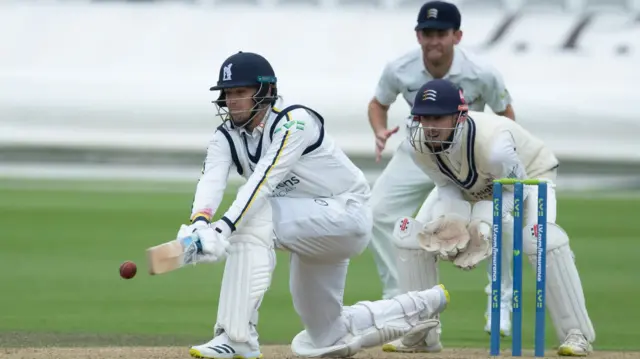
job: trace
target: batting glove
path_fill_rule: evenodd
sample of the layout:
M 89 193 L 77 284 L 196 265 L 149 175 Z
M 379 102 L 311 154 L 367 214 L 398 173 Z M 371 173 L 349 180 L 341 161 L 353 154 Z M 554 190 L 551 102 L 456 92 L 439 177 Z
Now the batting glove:
M 227 250 L 230 244 L 226 237 L 219 228 L 212 228 L 210 225 L 209 227 L 196 230 L 195 233 L 198 237 L 202 248 L 201 253 L 198 254 L 198 262 L 217 262 L 227 257 Z

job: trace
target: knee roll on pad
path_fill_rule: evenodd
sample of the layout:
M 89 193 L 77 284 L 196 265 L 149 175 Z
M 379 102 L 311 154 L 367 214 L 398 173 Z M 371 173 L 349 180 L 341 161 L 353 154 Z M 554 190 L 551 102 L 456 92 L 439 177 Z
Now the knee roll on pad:
M 547 223 L 546 294 L 546 305 L 556 330 L 559 341 L 563 342 L 570 329 L 579 329 L 591 343 L 595 340 L 595 330 L 587 312 L 583 290 L 578 271 L 574 261 L 573 254 L 569 246 L 569 239 L 565 231 L 555 223 Z M 534 234 L 534 224 L 523 227 L 523 250 L 535 270 L 537 263 L 537 239 Z
M 246 223 L 242 223 L 234 233 L 229 238 L 229 242 L 239 241 L 252 242 L 258 244 L 266 245 L 268 247 L 273 247 L 275 235 L 273 223 L 271 204 L 267 203 L 260 207 L 260 210 L 255 209 L 251 209 L 252 216 L 248 218 Z
M 399 249 L 418 250 L 422 250 L 419 243 L 418 236 L 424 226 L 422 222 L 410 217 L 402 217 L 396 221 L 392 236 L 394 245 Z

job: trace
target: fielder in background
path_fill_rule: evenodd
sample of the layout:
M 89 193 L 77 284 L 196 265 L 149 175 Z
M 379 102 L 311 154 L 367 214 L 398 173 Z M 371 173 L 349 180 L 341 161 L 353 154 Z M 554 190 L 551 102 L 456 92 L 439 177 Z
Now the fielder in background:
M 587 311 L 582 287 L 567 235 L 556 222 L 557 213 L 554 183 L 557 175 L 558 160 L 548 147 L 518 124 L 504 117 L 482 112 L 469 112 L 461 89 L 447 80 L 433 80 L 421 87 L 416 96 L 412 112 L 414 120 L 410 128 L 410 142 L 416 153 L 415 162 L 435 183 L 438 189 L 436 200 L 422 207 L 414 220 L 410 218 L 401 219 L 396 226 L 396 240 L 405 258 L 410 258 L 407 266 L 414 266 L 414 274 L 423 270 L 417 253 L 425 253 L 430 256 L 453 262 L 456 267 L 469 270 L 491 255 L 493 211 L 492 204 L 493 180 L 497 178 L 534 179 L 547 180 L 547 225 L 556 229 L 547 231 L 546 303 L 560 343 L 558 354 L 568 356 L 587 356 L 592 350 L 591 344 L 595 339 L 595 332 Z M 538 186 L 526 186 L 524 192 L 523 251 L 535 269 L 537 254 L 537 238 L 533 235 L 538 216 L 537 209 Z M 513 248 L 513 187 L 505 187 L 503 194 L 503 248 Z M 404 338 L 405 345 L 410 345 L 420 338 L 416 333 Z M 402 233 L 399 228 L 410 228 Z
M 387 129 L 387 111 L 400 93 L 411 108 L 417 89 L 432 78 L 444 78 L 464 89 L 466 101 L 470 109 L 483 112 L 487 104 L 496 113 L 515 119 L 510 96 L 500 75 L 496 69 L 476 58 L 458 46 L 462 38 L 460 11 L 454 4 L 440 1 L 432 1 L 424 4 L 419 12 L 415 29 L 420 48 L 410 52 L 387 64 L 380 79 L 368 109 L 369 120 L 376 137 L 376 156 L 379 161 L 388 138 L 398 131 L 398 127 Z M 432 202 L 438 195 L 434 192 L 428 193 L 431 183 L 430 179 L 415 166 L 411 158 L 413 150 L 405 138 L 388 165 L 374 184 L 371 201 L 373 212 L 373 236 L 370 246 L 383 286 L 383 298 L 388 298 L 415 288 L 398 276 L 398 266 L 392 238 L 393 226 L 397 219 L 404 216 L 412 216 L 425 203 Z M 510 335 L 511 283 L 506 277 L 502 284 L 501 335 Z M 485 331 L 490 332 L 490 302 L 491 285 L 489 280 L 485 290 L 488 299 L 487 304 Z M 429 337 L 428 352 L 437 352 L 442 349 L 436 337 Z M 505 269 L 510 267 L 510 251 L 505 251 L 503 259 Z M 433 272 L 436 264 L 424 261 L 425 272 Z M 436 285 L 433 277 L 424 277 L 425 285 Z M 397 351 L 404 351 L 403 347 L 397 347 Z
M 208 263 L 226 260 L 212 341 L 189 348 L 191 356 L 201 358 L 237 358 L 250 359 L 262 357 L 257 333 L 258 309 L 271 281 L 276 259 L 275 248 L 290 252 L 290 288 L 295 309 L 306 328 L 293 339 L 292 351 L 299 356 L 348 356 L 368 347 L 383 344 L 382 339 L 396 338 L 412 331 L 427 331 L 439 323 L 432 318 L 446 308 L 449 298 L 444 286 L 403 294 L 388 300 L 361 302 L 343 308 L 342 304 L 349 259 L 364 251 L 370 239 L 371 211 L 367 203 L 371 192 L 363 174 L 346 156 L 325 131 L 323 117 L 315 111 L 302 105 L 285 105 L 277 93 L 276 76 L 269 62 L 259 54 L 240 52 L 229 57 L 221 66 L 217 85 L 210 89 L 221 92 L 215 103 L 224 122 L 217 129 L 209 146 L 201 177 L 196 190 L 190 224 L 181 226 L 177 237 L 198 236 L 184 252 L 187 263 Z M 231 206 L 217 222 L 209 224 L 223 197 L 231 167 L 248 180 L 239 190 Z

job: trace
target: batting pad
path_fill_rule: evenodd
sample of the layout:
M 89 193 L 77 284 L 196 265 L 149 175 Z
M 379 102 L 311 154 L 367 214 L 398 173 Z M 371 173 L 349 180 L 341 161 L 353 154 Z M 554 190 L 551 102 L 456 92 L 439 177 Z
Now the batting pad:
M 250 327 L 257 324 L 257 311 L 265 294 L 271 283 L 273 270 L 275 266 L 275 252 L 273 248 L 243 240 L 242 235 L 236 235 L 228 250 L 229 251 L 224 270 L 217 314 L 217 327 L 223 329 L 232 341 L 241 342 L 247 342 L 250 338 Z
M 303 331 L 297 335 L 292 342 L 291 348 L 295 355 L 306 357 L 349 357 L 366 348 L 377 346 L 413 333 L 414 331 L 427 332 L 438 325 L 439 321 L 435 319 L 420 319 L 422 312 L 440 311 L 444 308 L 430 308 L 428 299 L 422 297 L 420 293 L 410 292 L 390 299 L 371 302 L 367 301 L 359 302 L 352 306 L 345 307 L 343 316 L 349 333 L 334 345 L 327 347 L 315 347 L 307 332 Z M 440 292 L 432 291 L 429 295 L 440 296 Z
M 579 329 L 589 342 L 593 342 L 595 338 L 595 331 L 587 312 L 582 285 L 569 245 L 569 239 L 565 231 L 555 223 L 547 223 L 546 294 L 546 305 L 554 325 L 559 341 L 563 342 L 571 329 Z M 534 234 L 534 225 L 528 225 L 523 228 L 523 250 L 528 257 L 535 270 L 537 263 L 537 239 Z
M 402 292 L 426 290 L 438 284 L 439 274 L 435 255 L 428 252 L 421 248 L 418 239 L 418 235 L 424 224 L 412 218 L 406 217 L 398 220 L 394 228 L 393 237 L 394 244 L 397 250 L 397 255 L 396 262 L 398 269 L 399 285 Z

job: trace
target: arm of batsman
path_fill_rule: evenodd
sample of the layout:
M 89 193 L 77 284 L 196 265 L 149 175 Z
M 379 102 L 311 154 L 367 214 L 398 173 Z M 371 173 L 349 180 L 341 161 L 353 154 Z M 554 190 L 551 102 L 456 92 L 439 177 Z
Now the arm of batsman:
M 470 218 L 471 206 L 467 201 L 459 200 L 449 200 L 445 201 L 439 201 L 434 205 L 432 217 L 435 219 L 425 224 L 418 238 L 420 244 L 423 249 L 429 252 L 437 255 L 444 260 L 451 260 L 467 247 L 470 237 L 467 228 Z
M 467 270 L 473 269 L 479 263 L 492 255 L 492 230 L 493 214 L 492 201 L 479 201 L 473 207 L 471 214 L 471 219 L 468 226 L 468 230 L 470 237 L 469 243 L 466 249 L 459 254 L 453 261 L 455 266 L 462 269 Z

